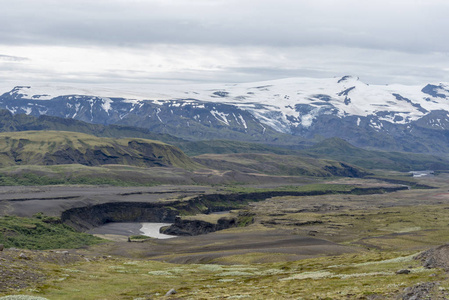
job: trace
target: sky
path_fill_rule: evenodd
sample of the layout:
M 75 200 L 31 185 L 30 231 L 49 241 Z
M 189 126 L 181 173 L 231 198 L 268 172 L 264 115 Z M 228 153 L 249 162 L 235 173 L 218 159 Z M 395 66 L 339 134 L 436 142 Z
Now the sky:
M 217 83 L 250 82 L 295 77 L 339 77 L 351 74 L 370 84 L 414 84 L 449 82 L 449 0 L 207 0 L 0 0 L 0 82 L 12 82 L 24 85 L 39 83 L 116 85 L 147 84 Z

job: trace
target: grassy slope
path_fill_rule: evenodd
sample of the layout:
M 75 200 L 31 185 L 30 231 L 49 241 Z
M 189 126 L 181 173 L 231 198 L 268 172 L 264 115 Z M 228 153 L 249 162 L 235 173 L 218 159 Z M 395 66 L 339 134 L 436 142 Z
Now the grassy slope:
M 61 224 L 59 219 L 51 217 L 46 217 L 40 214 L 32 218 L 24 218 L 12 216 L 6 216 L 0 217 L 0 244 L 4 244 L 6 248 L 14 247 L 28 249 L 52 249 L 77 248 L 98 243 L 103 240 L 90 235 L 78 232 L 63 224 Z
M 0 133 L 0 161 L 3 166 L 9 166 L 17 164 L 27 164 L 31 165 L 69 163 L 78 163 L 90 165 L 101 165 L 106 163 L 127 164 L 140 166 L 163 165 L 172 166 L 191 169 L 196 167 L 195 163 L 190 160 L 183 152 L 176 148 L 167 144 L 156 141 L 141 139 L 123 139 L 101 138 L 81 133 L 57 131 L 24 131 L 26 132 L 6 133 Z
M 36 165 L 13 166 L 0 168 L 0 186 L 17 185 L 47 185 L 70 184 L 84 184 L 93 185 L 106 184 L 116 186 L 151 186 L 161 184 L 194 184 L 197 182 L 192 179 L 192 173 L 187 170 L 177 168 L 157 167 L 147 168 L 123 165 L 86 166 L 78 164 L 67 164 L 65 165 L 54 165 L 50 166 Z
M 443 272 L 423 269 L 410 257 L 410 252 L 385 254 L 375 252 L 373 253 L 344 255 L 340 257 L 311 259 L 291 263 L 257 264 L 249 266 L 205 264 L 201 265 L 183 265 L 169 264 L 145 260 L 128 260 L 124 259 L 102 260 L 92 263 L 81 263 L 63 267 L 54 264 L 47 267 L 48 276 L 52 277 L 46 284 L 26 293 L 55 299 L 167 299 L 164 294 L 173 288 L 178 292 L 173 296 L 182 299 L 211 299 L 218 296 L 222 299 L 238 299 L 242 298 L 257 299 L 364 299 L 368 296 L 378 294 L 387 296 L 387 299 L 396 299 L 394 295 L 406 287 L 421 282 L 429 280 L 431 274 L 435 274 L 432 280 L 440 280 L 444 278 Z M 396 275 L 394 271 L 410 267 L 413 272 L 409 275 Z
M 204 154 L 221 154 L 244 153 L 268 153 L 282 155 L 295 155 L 299 154 L 298 151 L 266 144 L 245 142 L 240 141 L 222 140 L 203 140 L 205 141 L 176 142 L 175 144 L 181 148 L 187 155 L 192 156 L 196 156 Z
M 420 170 L 430 169 L 437 170 L 449 170 L 449 160 L 431 155 L 408 153 L 377 151 L 364 149 L 356 147 L 339 138 L 331 138 L 323 141 L 313 146 L 306 149 L 300 150 L 289 149 L 270 145 L 235 141 L 218 140 L 187 142 L 180 142 L 176 144 L 189 155 L 203 157 L 204 154 L 237 154 L 250 153 L 267 154 L 286 155 L 302 157 L 306 156 L 321 159 L 325 158 L 339 161 L 343 161 L 353 165 L 368 169 L 379 169 L 403 171 Z
M 368 169 L 381 169 L 402 171 L 421 170 L 445 170 L 449 169 L 449 161 L 435 156 L 420 154 L 409 153 L 391 152 L 375 151 L 367 150 L 355 147 L 343 140 L 338 138 L 331 138 L 323 141 L 306 150 L 302 150 L 301 152 L 312 157 L 327 158 L 343 161 Z
M 220 170 L 231 170 L 249 173 L 260 173 L 272 175 L 307 176 L 329 177 L 327 176 L 341 176 L 358 177 L 367 173 L 359 168 L 341 164 L 336 161 L 318 159 L 302 156 L 277 155 L 273 154 L 253 154 L 225 154 L 221 155 L 215 154 L 206 154 L 195 157 L 194 160 L 199 163 L 208 167 Z

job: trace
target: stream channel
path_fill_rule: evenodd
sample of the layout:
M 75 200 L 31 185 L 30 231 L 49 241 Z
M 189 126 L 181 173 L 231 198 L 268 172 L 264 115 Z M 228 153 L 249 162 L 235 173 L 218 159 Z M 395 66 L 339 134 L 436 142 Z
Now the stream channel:
M 143 235 L 154 238 L 161 239 L 175 238 L 177 236 L 167 235 L 159 233 L 161 227 L 168 226 L 172 225 L 169 223 L 158 223 L 146 222 L 142 223 L 128 222 L 111 222 L 95 228 L 88 231 L 87 233 L 92 234 L 100 234 L 102 235 L 109 234 L 126 236 L 139 235 Z

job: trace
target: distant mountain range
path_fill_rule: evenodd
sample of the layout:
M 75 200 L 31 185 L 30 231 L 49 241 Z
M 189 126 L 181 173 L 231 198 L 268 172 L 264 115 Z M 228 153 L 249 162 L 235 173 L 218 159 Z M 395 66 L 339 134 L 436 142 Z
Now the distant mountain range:
M 330 137 L 340 137 L 356 146 L 365 148 L 446 155 L 449 151 L 449 87 L 444 84 L 425 84 L 421 86 L 387 85 L 368 85 L 351 76 L 339 78 L 321 79 L 294 78 L 264 82 L 226 85 L 204 85 L 148 87 L 134 93 L 114 91 L 95 91 L 46 86 L 20 86 L 4 92 L 0 97 L 0 108 L 6 109 L 15 114 L 22 113 L 34 116 L 47 115 L 74 119 L 99 124 L 115 124 L 140 127 L 155 133 L 163 133 L 191 140 L 223 139 L 256 142 L 299 149 Z
M 178 147 L 187 154 L 191 156 L 197 156 L 203 154 L 219 154 L 230 157 L 235 162 L 237 157 L 244 158 L 249 152 L 254 160 L 265 157 L 255 154 L 271 154 L 286 171 L 297 164 L 280 156 L 295 156 L 294 162 L 301 161 L 302 165 L 308 158 L 337 160 L 369 169 L 386 169 L 402 171 L 421 170 L 449 170 L 449 160 L 434 156 L 423 154 L 377 151 L 358 148 L 339 138 L 329 138 L 303 150 L 297 150 L 258 143 L 254 143 L 242 141 L 220 140 L 189 141 L 166 134 L 153 133 L 147 129 L 127 126 L 94 124 L 72 119 L 68 119 L 43 115 L 38 117 L 22 114 L 14 115 L 6 110 L 0 110 L 0 132 L 6 132 L 0 135 L 0 144 L 4 144 L 0 152 L 3 158 L 1 165 L 28 164 L 81 163 L 89 165 L 100 165 L 104 163 L 125 163 L 134 165 L 143 163 L 135 157 L 142 156 L 134 151 L 121 153 L 131 153 L 132 160 L 125 160 L 119 155 L 111 155 L 115 158 L 104 159 L 104 153 L 112 153 L 104 147 L 94 147 L 80 148 L 72 147 L 74 138 L 68 138 L 68 132 L 83 133 L 88 135 L 72 136 L 91 141 L 95 140 L 93 136 L 120 139 L 148 139 L 162 141 Z M 222 168 L 218 165 L 230 165 L 224 159 L 217 156 L 215 167 Z M 25 146 L 29 142 L 31 146 L 38 145 L 37 150 L 29 151 L 19 145 Z M 62 149 L 66 149 L 68 160 L 60 160 Z M 202 157 L 198 157 L 200 163 L 208 165 L 213 161 L 209 155 L 207 164 Z M 124 148 L 117 141 L 111 142 L 110 147 Z M 180 160 L 185 161 L 184 154 L 180 152 Z M 29 138 L 26 132 L 33 132 Z M 161 165 L 171 165 L 161 161 Z M 74 155 L 74 153 L 83 153 L 83 155 Z M 261 162 L 269 163 L 264 158 Z M 243 166 L 232 166 L 239 169 Z M 55 156 L 53 151 L 59 151 Z M 242 154 L 233 157 L 232 154 Z

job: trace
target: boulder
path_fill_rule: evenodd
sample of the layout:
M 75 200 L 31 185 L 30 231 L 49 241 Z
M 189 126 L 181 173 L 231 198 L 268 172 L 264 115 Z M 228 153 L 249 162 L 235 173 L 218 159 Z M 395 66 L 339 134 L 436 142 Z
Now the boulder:
M 175 289 L 174 290 L 173 288 L 169 290 L 165 295 L 165 296 L 169 296 L 177 293 Z

